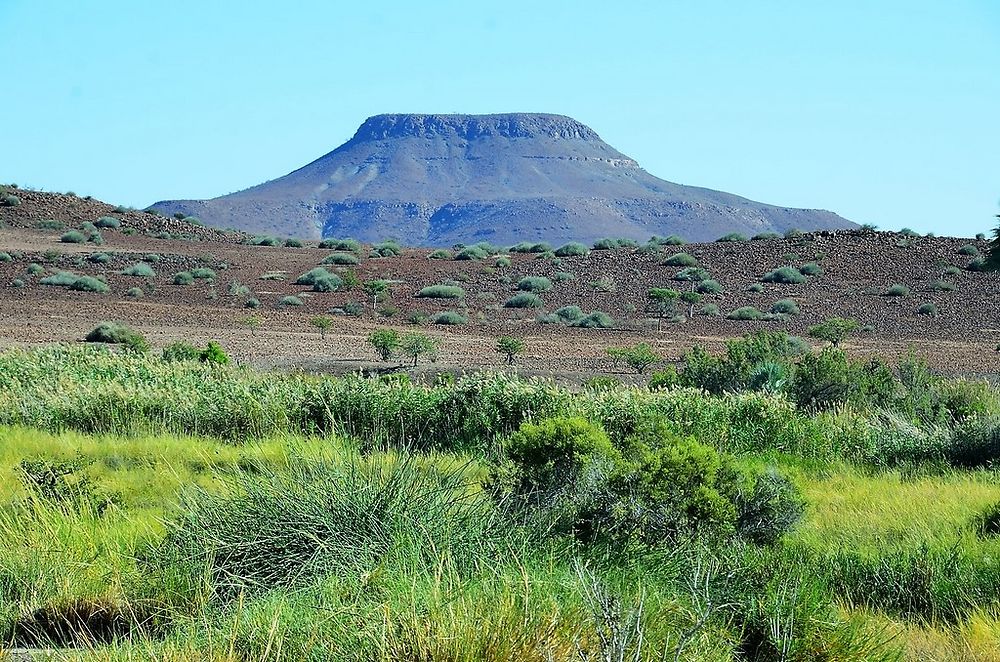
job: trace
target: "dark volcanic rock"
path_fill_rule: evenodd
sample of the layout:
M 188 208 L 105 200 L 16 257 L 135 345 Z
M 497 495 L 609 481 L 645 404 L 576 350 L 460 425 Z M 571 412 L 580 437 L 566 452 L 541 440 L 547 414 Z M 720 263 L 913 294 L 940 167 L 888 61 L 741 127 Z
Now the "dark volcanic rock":
M 231 227 L 250 232 L 303 237 L 352 236 L 368 242 L 393 237 L 409 245 L 447 245 L 485 240 L 503 244 L 525 240 L 559 242 L 573 240 L 588 241 L 607 236 L 645 240 L 652 235 L 678 234 L 690 240 L 713 240 L 726 233 L 847 228 L 855 225 L 829 211 L 785 208 L 755 202 L 731 194 L 667 182 L 648 174 L 633 160 L 607 145 L 592 129 L 568 117 L 544 114 L 464 115 L 397 115 L 376 115 L 365 122 L 350 141 L 321 158 L 285 176 L 243 191 L 209 200 L 160 201 L 152 206 L 165 213 L 186 212 L 216 227 Z

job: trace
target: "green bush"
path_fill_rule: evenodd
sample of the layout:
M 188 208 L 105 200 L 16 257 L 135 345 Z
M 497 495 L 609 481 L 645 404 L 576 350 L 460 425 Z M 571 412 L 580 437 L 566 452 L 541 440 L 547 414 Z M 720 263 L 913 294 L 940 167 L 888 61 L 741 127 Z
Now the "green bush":
M 573 273 L 562 271 L 555 273 L 553 277 L 554 282 L 559 283 L 571 281 L 577 277 Z
M 799 268 L 800 273 L 806 276 L 812 277 L 821 275 L 823 271 L 822 267 L 818 264 L 814 262 L 810 262 L 803 265 Z
M 173 284 L 178 285 L 184 286 L 193 284 L 194 280 L 195 280 L 193 274 L 189 271 L 184 271 L 176 273 L 173 277 Z
M 80 277 L 75 274 L 67 271 L 58 271 L 57 273 L 43 278 L 39 281 L 40 284 L 50 286 L 69 287 Z
M 85 275 L 75 279 L 73 283 L 69 285 L 69 289 L 73 291 L 79 291 L 104 294 L 110 292 L 110 288 L 104 281 L 99 278 Z
M 849 318 L 843 318 L 835 317 L 830 318 L 819 324 L 809 327 L 808 334 L 812 337 L 830 342 L 835 348 L 844 340 L 859 329 L 860 325 L 856 320 Z
M 266 236 L 258 236 L 252 237 L 249 241 L 250 245 L 259 246 L 276 247 L 281 245 L 281 241 L 277 237 Z
M 200 267 L 189 270 L 194 279 L 207 280 L 215 280 L 217 276 L 215 271 L 206 267 Z
M 138 277 L 153 278 L 157 275 L 150 265 L 142 262 L 132 265 L 121 272 L 125 275 Z
M 709 303 L 702 306 L 701 310 L 701 314 L 712 317 L 717 317 L 721 316 L 721 311 L 718 305 L 711 303 Z
M 584 256 L 588 254 L 589 250 L 584 244 L 577 242 L 570 242 L 561 246 L 554 251 L 554 254 L 558 257 L 563 257 Z
M 468 322 L 466 317 L 454 311 L 445 311 L 438 313 L 431 318 L 431 322 L 435 324 L 446 325 L 462 325 Z
M 471 261 L 482 260 L 490 256 L 493 252 L 489 247 L 481 245 L 472 245 L 464 248 L 454 255 L 454 259 L 461 261 Z
M 961 247 L 958 251 L 959 256 L 960 255 L 972 257 L 980 255 L 980 251 L 978 247 L 972 244 L 966 244 Z
M 21 279 L 15 279 L 11 282 L 11 286 L 16 289 L 18 289 L 26 287 L 26 283 Z
M 124 325 L 110 322 L 102 322 L 85 336 L 85 341 L 94 343 L 113 344 L 123 345 L 126 349 L 140 353 L 145 353 L 149 351 L 149 344 L 142 335 Z
M 800 309 L 797 303 L 791 299 L 781 299 L 773 304 L 771 308 L 772 313 L 788 315 L 796 315 L 800 314 Z
M 495 268 L 507 268 L 511 267 L 513 263 L 510 257 L 505 256 L 501 256 L 496 259 L 494 264 Z
M 668 266 L 683 267 L 696 267 L 700 265 L 697 259 L 688 253 L 675 253 L 664 260 L 663 264 Z
M 200 361 L 201 350 L 190 343 L 183 341 L 177 341 L 165 347 L 162 352 L 161 359 L 167 362 L 190 361 Z
M 956 290 L 956 285 L 951 282 L 940 280 L 932 282 L 930 286 L 933 291 L 942 292 L 952 292 Z
M 437 249 L 428 254 L 428 259 L 437 259 L 446 260 L 454 258 L 450 251 L 442 249 Z
M 978 257 L 971 261 L 967 266 L 967 270 L 973 272 L 983 272 L 987 270 L 987 262 L 984 258 Z
M 107 253 L 91 253 L 87 258 L 88 261 L 97 264 L 106 264 L 110 262 L 111 258 Z
M 885 296 L 892 297 L 904 297 L 910 295 L 910 290 L 907 286 L 903 284 L 898 283 L 893 285 L 886 291 Z
M 67 243 L 80 244 L 85 243 L 89 240 L 86 235 L 79 231 L 74 230 L 64 233 L 60 238 L 61 243 Z
M 361 244 L 357 240 L 349 238 L 343 239 L 328 238 L 323 240 L 319 243 L 318 248 L 356 253 L 360 252 L 362 248 Z
M 711 279 L 707 279 L 699 282 L 696 288 L 696 292 L 703 294 L 717 295 L 723 293 L 723 287 L 718 281 Z
M 745 306 L 732 311 L 726 316 L 729 320 L 752 321 L 764 319 L 764 313 L 752 306 Z
M 573 305 L 567 305 L 555 310 L 553 313 L 560 321 L 570 323 L 575 322 L 583 318 L 585 315 L 583 311 L 579 306 Z
M 764 287 L 759 283 L 753 283 L 746 288 L 746 292 L 757 293 L 761 293 L 764 291 Z
M 372 245 L 372 253 L 373 257 L 385 258 L 399 256 L 402 252 L 402 247 L 396 242 L 391 240 L 380 242 Z
M 0 198 L 4 205 L 4 206 L 13 207 L 19 206 L 21 202 L 20 198 L 12 194 L 6 194 Z
M 749 241 L 745 235 L 739 233 L 733 232 L 734 233 L 729 233 L 720 237 L 715 241 L 719 242 L 744 242 Z
M 145 296 L 145 292 L 141 288 L 137 287 L 132 287 L 127 290 L 125 294 L 126 297 L 132 299 L 142 298 Z
M 755 241 L 770 240 L 782 239 L 784 237 L 781 233 L 770 231 L 758 233 L 752 236 L 751 240 Z
M 666 237 L 660 237 L 653 234 L 648 243 L 657 246 L 676 246 L 683 245 L 687 243 L 682 237 L 675 235 L 669 235 Z
M 30 263 L 26 270 L 28 274 L 33 276 L 38 275 L 44 272 L 44 268 L 40 264 L 34 263 Z
M 615 324 L 613 319 L 608 315 L 601 311 L 593 311 L 593 312 L 572 322 L 571 326 L 582 328 L 602 328 L 600 329 L 614 328 Z
M 543 305 L 542 299 L 532 292 L 521 292 L 509 298 L 505 303 L 503 307 L 510 308 L 541 308 Z
M 289 237 L 284 240 L 284 246 L 288 248 L 303 248 L 304 245 L 302 241 L 296 238 Z
M 551 251 L 551 246 L 544 242 L 539 242 L 535 243 L 529 242 L 521 242 L 509 248 L 508 252 L 517 253 L 545 253 Z
M 799 270 L 790 266 L 786 266 L 769 272 L 763 276 L 762 281 L 767 283 L 798 284 L 805 283 L 807 279 Z
M 694 267 L 688 267 L 681 270 L 671 278 L 676 281 L 687 282 L 699 282 L 707 280 L 710 280 L 710 275 L 705 269 Z
M 288 295 L 281 298 L 278 303 L 279 306 L 287 306 L 298 307 L 304 305 L 304 302 L 298 297 L 292 295 Z
M 12 262 L 13 259 L 9 253 L 4 252 L 0 252 L 0 263 L 7 263 Z
M 327 278 L 333 275 L 333 274 L 323 267 L 316 267 L 302 274 L 296 279 L 295 284 L 307 286 L 312 286 L 319 280 Z
M 97 219 L 94 223 L 95 227 L 103 229 L 112 229 L 119 228 L 121 224 L 120 220 L 113 217 L 104 216 Z
M 342 278 L 336 274 L 330 273 L 316 277 L 311 286 L 313 291 L 323 293 L 334 292 L 340 289 L 343 284 Z
M 359 259 L 354 254 L 341 252 L 343 253 L 333 253 L 322 260 L 321 264 L 327 264 L 339 266 L 353 266 L 359 264 Z
M 526 292 L 541 293 L 546 292 L 552 289 L 552 283 L 548 278 L 539 276 L 530 276 L 521 279 L 517 284 L 518 289 Z
M 634 240 L 623 238 L 604 238 L 595 241 L 592 247 L 593 250 L 612 250 L 625 247 L 635 247 L 639 244 Z
M 465 290 L 457 286 L 440 284 L 424 287 L 414 295 L 419 298 L 454 299 L 460 299 L 465 297 Z
M 648 343 L 639 343 L 633 346 L 619 347 L 611 347 L 606 350 L 609 356 L 617 360 L 623 361 L 638 374 L 644 374 L 647 369 L 652 366 L 663 361 L 663 357 L 654 351 Z
M 918 314 L 926 316 L 935 317 L 939 317 L 939 310 L 937 306 L 933 303 L 928 302 L 923 304 L 919 306 L 917 310 Z

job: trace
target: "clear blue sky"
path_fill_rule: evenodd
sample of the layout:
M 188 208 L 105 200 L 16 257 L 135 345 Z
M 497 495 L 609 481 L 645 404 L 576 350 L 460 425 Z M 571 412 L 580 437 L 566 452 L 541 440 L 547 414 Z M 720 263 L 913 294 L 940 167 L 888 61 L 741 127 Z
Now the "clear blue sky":
M 0 63 L 2 67 L 0 179 L 38 188 L 90 194 L 113 203 L 145 206 L 159 199 L 214 197 L 283 175 L 341 144 L 370 115 L 387 112 L 553 112 L 579 118 L 657 177 L 719 189 L 769 203 L 831 209 L 856 222 L 966 236 L 993 227 L 1000 199 L 1000 0 L 903 1 L 601 2 L 407 2 L 136 0 L 0 0 Z

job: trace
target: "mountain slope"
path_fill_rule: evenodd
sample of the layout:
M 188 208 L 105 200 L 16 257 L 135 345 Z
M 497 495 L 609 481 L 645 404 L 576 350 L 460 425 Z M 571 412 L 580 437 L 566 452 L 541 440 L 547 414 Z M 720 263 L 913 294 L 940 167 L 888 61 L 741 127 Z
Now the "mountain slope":
M 568 117 L 542 114 L 472 115 L 421 115 L 401 114 L 370 117 L 350 141 L 319 159 L 287 175 L 240 192 L 208 200 L 161 201 L 152 206 L 164 213 L 185 212 L 217 227 L 232 227 L 250 232 L 316 238 L 323 236 L 350 236 L 369 241 L 392 237 L 411 245 L 446 245 L 487 240 L 502 244 L 524 240 L 589 241 L 606 236 L 646 239 L 653 234 L 678 234 L 690 240 L 712 240 L 730 231 L 751 234 L 767 231 L 830 229 L 855 226 L 830 211 L 785 208 L 759 203 L 727 193 L 671 183 L 652 176 L 602 140 L 592 129 Z

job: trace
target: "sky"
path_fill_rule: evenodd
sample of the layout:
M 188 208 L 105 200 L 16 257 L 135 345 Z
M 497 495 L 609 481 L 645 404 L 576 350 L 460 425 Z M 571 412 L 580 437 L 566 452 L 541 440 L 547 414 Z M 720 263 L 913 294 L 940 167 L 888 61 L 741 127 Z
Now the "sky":
M 284 175 L 341 145 L 371 115 L 393 112 L 446 113 L 550 112 L 582 120 L 653 175 L 678 183 L 709 187 L 777 205 L 829 209 L 855 222 L 967 237 L 994 227 L 1000 208 L 1000 0 L 898 1 L 627 1 L 398 2 L 178 0 L 0 0 L 0 127 L 0 182 L 96 197 L 112 203 L 144 207 L 162 199 L 215 197 Z

